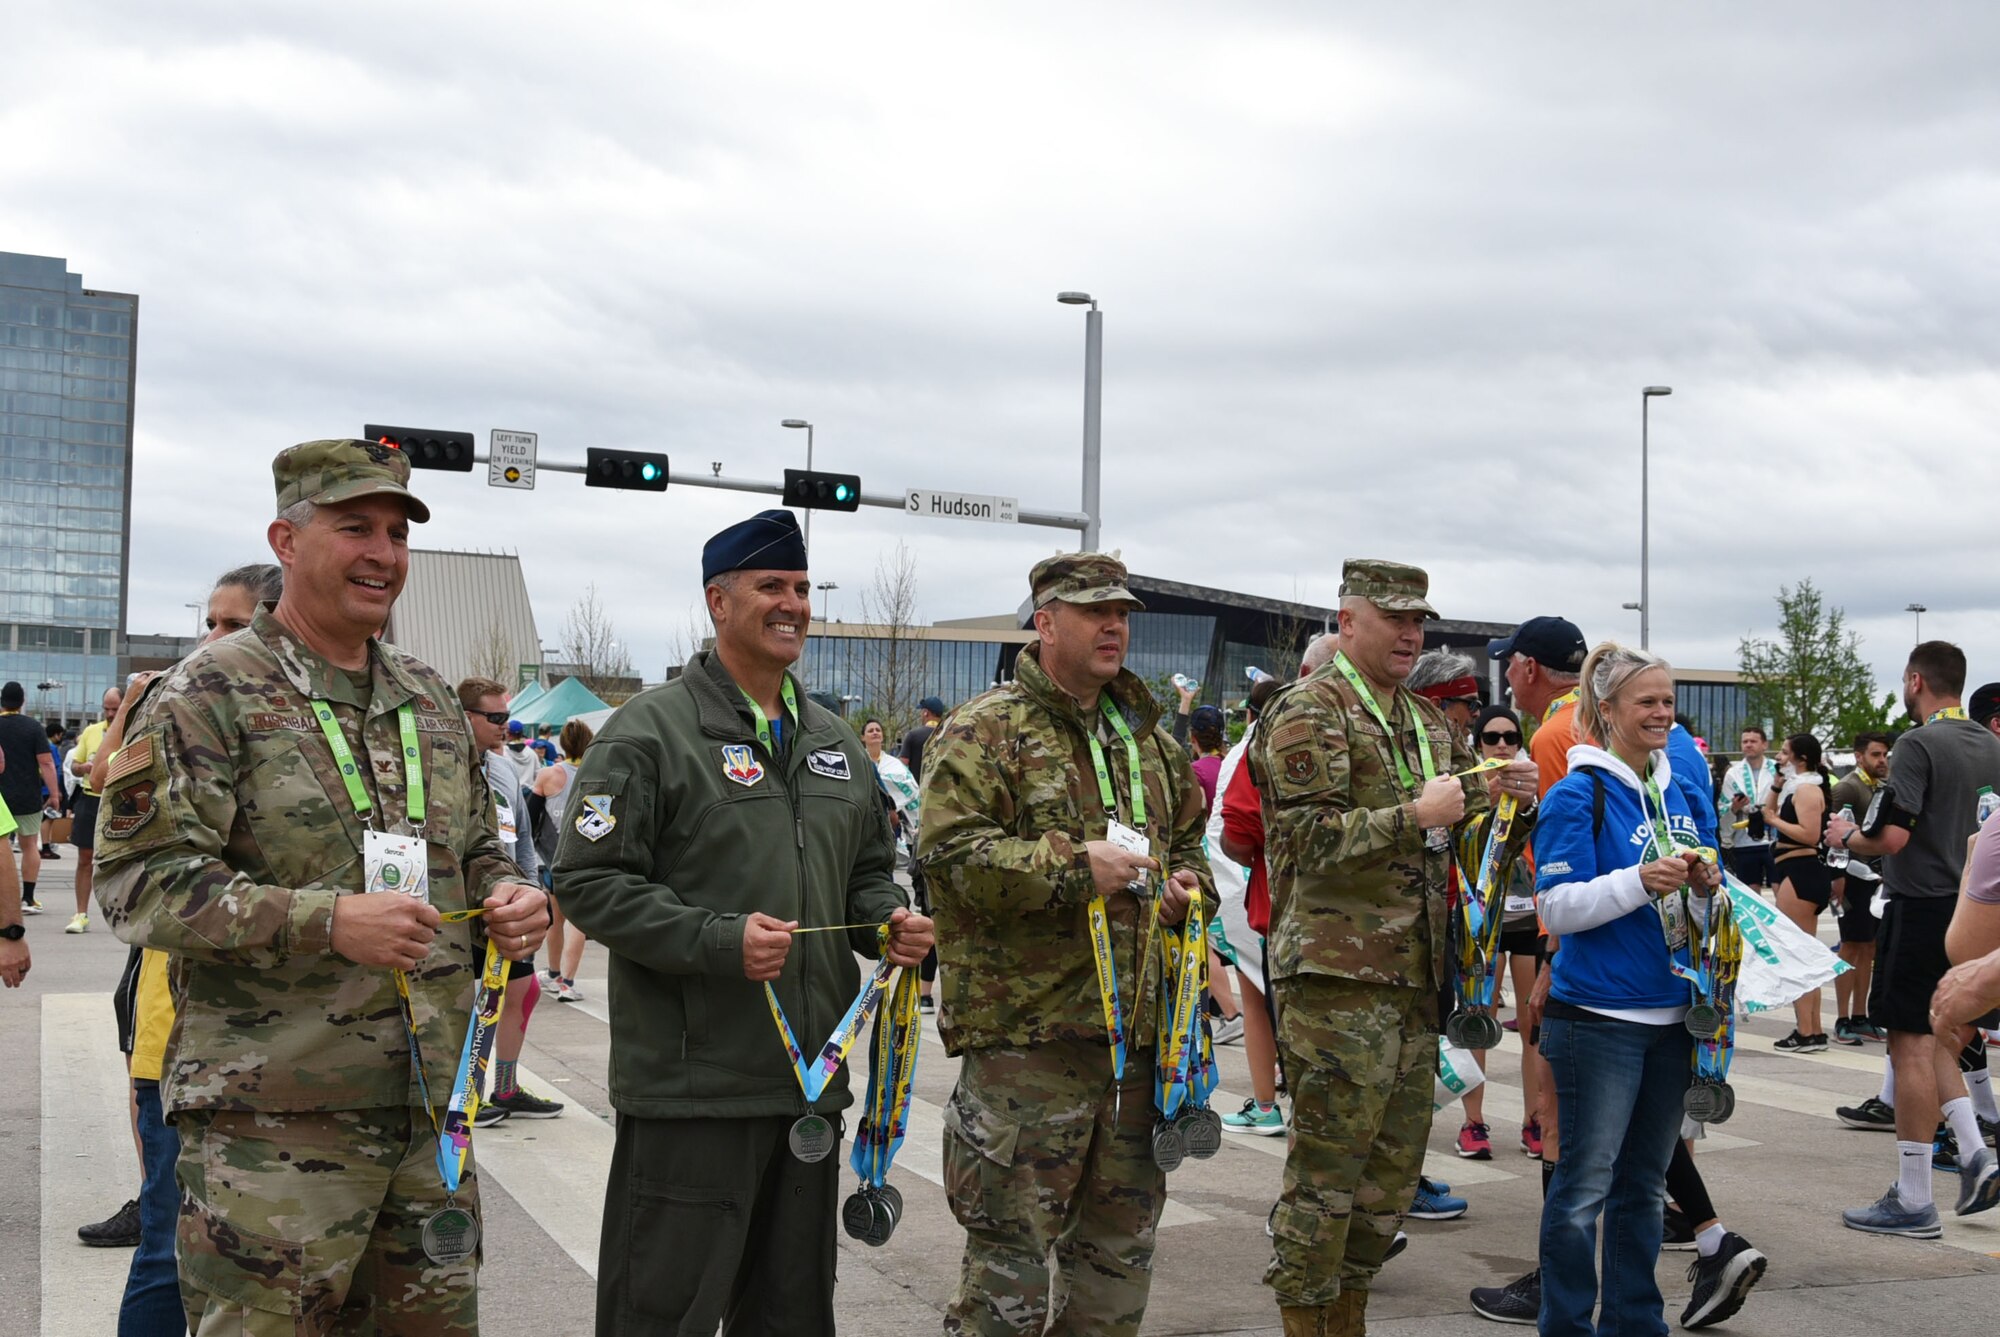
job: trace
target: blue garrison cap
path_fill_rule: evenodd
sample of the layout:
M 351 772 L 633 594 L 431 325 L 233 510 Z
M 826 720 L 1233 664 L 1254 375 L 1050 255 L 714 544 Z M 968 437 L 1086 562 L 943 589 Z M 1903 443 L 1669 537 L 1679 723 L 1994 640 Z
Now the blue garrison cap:
M 703 551 L 703 585 L 718 575 L 743 569 L 798 571 L 807 570 L 807 553 L 796 516 L 789 510 L 772 508 L 721 531 L 706 541 Z

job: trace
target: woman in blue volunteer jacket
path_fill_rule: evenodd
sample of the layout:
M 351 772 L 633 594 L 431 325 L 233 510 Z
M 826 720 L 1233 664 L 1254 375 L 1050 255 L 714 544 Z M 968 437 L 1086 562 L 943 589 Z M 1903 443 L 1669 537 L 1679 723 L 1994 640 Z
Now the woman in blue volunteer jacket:
M 1713 867 L 1685 849 L 1699 845 L 1697 824 L 1665 753 L 1673 723 L 1673 681 L 1664 660 L 1607 642 L 1593 650 L 1583 666 L 1576 714 L 1580 743 L 1569 752 L 1570 772 L 1542 800 L 1534 832 L 1539 912 L 1549 933 L 1560 939 L 1539 1044 L 1553 1071 L 1560 1113 L 1562 1157 L 1553 1175 L 1541 1226 L 1541 1337 L 1647 1337 L 1668 1331 L 1654 1271 L 1661 1244 L 1664 1182 L 1690 1081 L 1692 1041 L 1683 1024 L 1691 990 L 1671 969 L 1670 957 L 1687 964 L 1688 918 L 1705 919 L 1708 891 L 1718 880 Z M 1600 1281 L 1595 1268 L 1600 1214 L 1606 1231 L 1601 1326 L 1592 1327 Z M 1683 899 L 1684 884 L 1700 895 Z

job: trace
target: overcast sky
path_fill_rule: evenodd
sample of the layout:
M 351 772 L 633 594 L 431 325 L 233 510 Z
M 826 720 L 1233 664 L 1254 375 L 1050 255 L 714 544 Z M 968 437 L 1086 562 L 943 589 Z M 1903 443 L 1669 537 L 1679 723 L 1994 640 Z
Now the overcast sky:
M 1975 681 L 2000 677 L 1992 533 L 2000 280 L 2000 12 L 1986 5 L 1377 5 L 918 6 L 84 3 L 12 12 L 0 97 L 0 249 L 66 257 L 88 286 L 141 293 L 130 626 L 179 631 L 215 572 L 263 554 L 275 450 L 374 423 L 539 431 L 544 458 L 579 460 L 589 444 L 661 448 L 679 469 L 775 479 L 806 444 L 780 418 L 815 421 L 818 464 L 859 472 L 870 492 L 926 487 L 1004 494 L 1050 511 L 1078 507 L 1083 316 L 1052 295 L 1087 288 L 1105 308 L 1104 539 L 1143 574 L 1328 603 L 1345 555 L 1387 556 L 1426 565 L 1446 615 L 1503 621 L 1556 611 L 1598 637 L 1637 638 L 1640 387 L 1673 386 L 1652 412 L 1653 645 L 1683 667 L 1734 667 L 1738 637 L 1772 629 L 1777 586 L 1810 577 L 1850 615 L 1885 689 L 1911 639 L 1910 601 L 1928 604 L 1923 630 L 1965 645 Z M 581 587 L 594 581 L 650 679 L 695 605 L 702 540 L 768 501 L 709 489 L 620 495 L 551 473 L 527 496 L 486 488 L 482 474 L 417 476 L 435 515 L 418 546 L 519 551 L 546 644 Z M 879 553 L 909 543 L 926 619 L 1014 609 L 1029 566 L 1075 534 L 863 513 L 815 518 L 814 578 L 839 582 L 832 613 L 851 619 Z

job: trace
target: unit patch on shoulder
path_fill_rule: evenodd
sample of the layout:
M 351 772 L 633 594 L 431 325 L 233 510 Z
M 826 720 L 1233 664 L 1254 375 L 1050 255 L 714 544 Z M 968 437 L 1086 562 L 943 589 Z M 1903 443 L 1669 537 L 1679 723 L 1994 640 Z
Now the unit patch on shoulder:
M 749 745 L 724 745 L 721 750 L 723 775 L 733 782 L 746 787 L 753 786 L 764 778 L 765 772 L 762 762 L 758 759 L 754 750 Z
M 1310 782 L 1317 774 L 1317 761 L 1312 749 L 1302 748 L 1285 753 L 1282 760 L 1283 769 L 1286 780 L 1293 785 L 1303 785 Z
M 614 829 L 617 823 L 611 810 L 614 796 L 607 794 L 579 796 L 583 807 L 574 823 L 575 831 L 585 839 L 594 842 L 600 840 Z
M 819 775 L 844 781 L 852 779 L 849 760 L 845 752 L 835 749 L 813 751 L 807 758 L 808 768 Z
M 127 840 L 153 817 L 157 807 L 155 800 L 156 782 L 149 778 L 129 785 L 110 796 L 108 809 L 102 813 L 102 827 L 106 838 L 116 840 Z

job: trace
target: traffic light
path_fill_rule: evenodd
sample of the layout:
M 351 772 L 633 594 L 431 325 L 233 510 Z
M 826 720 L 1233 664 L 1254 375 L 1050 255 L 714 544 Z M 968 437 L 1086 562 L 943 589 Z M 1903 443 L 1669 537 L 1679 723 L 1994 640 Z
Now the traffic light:
M 592 447 L 587 449 L 586 486 L 659 492 L 666 491 L 668 484 L 668 456 L 664 454 Z
M 472 433 L 367 424 L 362 435 L 368 440 L 402 450 L 413 468 L 470 472 L 474 466 L 474 437 Z
M 785 480 L 784 497 L 786 504 L 811 509 L 825 509 L 853 512 L 859 508 L 862 484 L 858 475 L 794 469 L 784 470 Z

